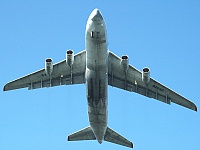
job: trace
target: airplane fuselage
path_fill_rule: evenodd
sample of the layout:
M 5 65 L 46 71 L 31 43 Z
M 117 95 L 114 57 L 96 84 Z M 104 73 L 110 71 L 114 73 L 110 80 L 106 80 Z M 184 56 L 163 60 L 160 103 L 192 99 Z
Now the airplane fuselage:
M 87 91 L 88 109 L 88 113 L 90 125 L 99 143 L 101 143 L 104 137 L 107 127 L 107 99 L 108 73 L 108 69 L 107 65 L 108 59 L 107 45 L 106 28 L 105 22 L 99 10 L 95 10 L 90 16 L 87 23 L 86 30 L 85 39 L 86 37 L 86 87 Z

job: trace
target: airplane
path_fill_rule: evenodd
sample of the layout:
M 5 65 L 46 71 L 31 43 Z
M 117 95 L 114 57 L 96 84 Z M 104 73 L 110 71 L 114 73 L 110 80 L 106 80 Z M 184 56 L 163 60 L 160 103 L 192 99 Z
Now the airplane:
M 128 91 L 137 93 L 147 97 L 155 99 L 168 104 L 172 102 L 192 110 L 197 111 L 197 108 L 195 104 L 172 90 L 150 77 L 150 69 L 146 67 L 140 71 L 133 66 L 129 64 L 129 58 L 126 54 L 120 57 L 108 50 L 108 45 L 105 21 L 100 10 L 94 9 L 90 15 L 87 22 L 85 36 L 85 50 L 82 51 L 76 54 L 71 50 L 66 50 L 66 58 L 60 62 L 53 64 L 52 58 L 47 58 L 45 61 L 45 67 L 40 70 L 15 80 L 10 82 L 5 85 L 3 90 L 6 91 L 22 88 L 27 88 L 30 90 L 47 87 L 51 87 L 63 85 L 82 84 L 86 84 L 86 92 L 88 108 L 89 126 L 68 136 L 68 141 L 91 140 L 97 140 L 100 144 L 104 141 L 110 142 L 128 147 L 133 148 L 133 143 L 112 129 L 107 126 L 108 122 L 108 85 Z

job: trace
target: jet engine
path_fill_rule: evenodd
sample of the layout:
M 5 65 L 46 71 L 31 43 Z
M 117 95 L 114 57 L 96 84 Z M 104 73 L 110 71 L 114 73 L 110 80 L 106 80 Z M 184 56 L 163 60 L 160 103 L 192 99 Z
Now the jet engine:
M 53 71 L 53 62 L 51 58 L 47 58 L 45 61 L 45 70 L 46 74 L 50 75 Z
M 121 58 L 121 65 L 124 71 L 127 71 L 129 67 L 129 59 L 127 55 L 123 55 Z
M 142 81 L 146 84 L 148 84 L 150 80 L 150 69 L 146 67 L 144 69 L 143 67 L 142 74 Z
M 73 50 L 67 50 L 66 53 L 66 63 L 71 67 L 73 65 L 74 61 L 74 54 Z

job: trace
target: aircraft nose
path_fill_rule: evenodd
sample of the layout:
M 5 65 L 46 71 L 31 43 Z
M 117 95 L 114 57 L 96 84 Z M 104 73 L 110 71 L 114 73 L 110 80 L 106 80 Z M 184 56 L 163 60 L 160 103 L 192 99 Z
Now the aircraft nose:
M 99 10 L 98 9 L 94 9 L 94 11 L 96 15 L 100 15 L 101 14 Z
M 103 17 L 100 11 L 96 8 L 96 10 L 95 8 L 91 14 L 91 18 L 93 21 L 98 19 L 103 20 Z

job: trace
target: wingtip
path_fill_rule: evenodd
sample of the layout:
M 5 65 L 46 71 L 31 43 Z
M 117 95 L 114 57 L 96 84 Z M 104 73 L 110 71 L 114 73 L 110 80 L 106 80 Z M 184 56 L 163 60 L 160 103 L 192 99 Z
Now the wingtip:
M 131 148 L 134 148 L 134 146 L 132 142 L 131 143 Z
M 11 90 L 9 85 L 7 83 L 3 88 L 4 93 L 6 91 L 7 91 Z
M 6 88 L 6 84 L 3 88 L 3 91 L 7 91 Z
M 195 107 L 195 111 L 197 112 L 197 107 Z
M 197 110 L 198 110 L 196 105 L 193 103 L 192 102 L 193 106 L 191 109 L 197 112 Z

